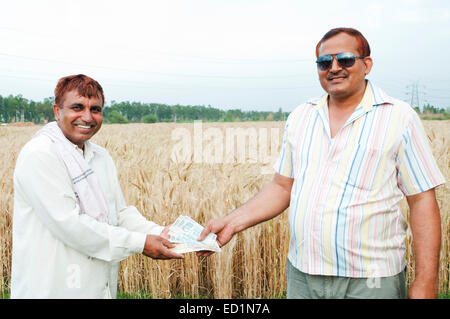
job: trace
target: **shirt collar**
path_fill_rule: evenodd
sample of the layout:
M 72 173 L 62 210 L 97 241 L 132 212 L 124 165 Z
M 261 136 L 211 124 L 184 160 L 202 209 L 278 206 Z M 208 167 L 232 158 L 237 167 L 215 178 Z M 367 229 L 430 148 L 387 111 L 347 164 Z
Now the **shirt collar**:
M 390 97 L 383 91 L 371 82 L 372 81 L 367 80 L 367 83 L 364 95 L 362 99 L 358 108 L 361 107 L 367 112 L 373 109 L 373 107 L 386 104 L 394 104 L 392 98 Z M 316 108 L 319 109 L 327 105 L 328 98 L 329 94 L 325 94 L 321 99 L 315 100 L 310 101 L 311 104 L 315 105 Z
M 85 141 L 87 142 L 84 142 L 84 151 L 75 144 L 74 145 L 71 141 L 72 146 L 76 149 L 77 153 L 78 152 L 82 155 L 87 162 L 91 162 L 90 161 L 94 156 L 95 151 L 94 150 L 91 143 L 89 141 Z

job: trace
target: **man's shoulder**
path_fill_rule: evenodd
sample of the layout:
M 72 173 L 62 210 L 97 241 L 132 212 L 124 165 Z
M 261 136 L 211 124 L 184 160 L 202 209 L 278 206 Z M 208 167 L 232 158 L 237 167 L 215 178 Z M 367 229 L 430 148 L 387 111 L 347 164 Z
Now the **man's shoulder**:
M 320 103 L 322 99 L 323 99 L 327 96 L 326 94 L 324 95 L 313 97 L 307 100 L 307 101 L 300 105 L 300 106 L 305 105 L 316 105 Z
M 407 102 L 394 97 L 390 95 L 383 89 L 379 87 L 372 83 L 371 82 L 372 93 L 374 101 L 374 105 L 390 105 L 395 108 L 408 112 L 414 111 L 414 109 Z
M 318 104 L 323 98 L 323 96 L 319 96 L 321 97 L 315 97 L 311 98 L 299 105 L 294 108 L 290 113 L 288 117 L 288 121 L 294 121 L 302 114 L 304 114 L 304 112 L 308 112 Z
M 35 170 L 37 167 L 48 166 L 48 165 L 54 169 L 59 161 L 56 149 L 53 143 L 49 137 L 44 135 L 40 135 L 31 139 L 24 145 L 20 151 L 17 159 L 15 168 L 15 172 L 21 171 L 25 168 L 25 173 L 31 166 Z
M 94 159 L 96 162 L 100 162 L 107 166 L 108 167 L 115 167 L 115 161 L 107 149 L 91 141 L 88 141 L 90 149 L 94 155 Z
M 91 141 L 88 141 L 90 150 L 94 155 L 95 160 L 103 162 L 105 165 L 109 165 L 114 164 L 114 161 L 111 155 L 107 149 Z
M 43 153 L 50 154 L 56 154 L 56 151 L 54 147 L 53 143 L 49 137 L 43 134 L 29 140 L 22 148 L 20 152 L 21 156 L 40 153 L 45 154 Z
M 394 107 L 399 109 L 402 111 L 406 112 L 411 113 L 415 112 L 411 105 L 405 101 L 392 97 L 391 98 L 391 102 Z
M 93 152 L 94 152 L 98 154 L 103 156 L 107 156 L 110 157 L 110 155 L 107 149 L 91 141 L 88 141 L 89 144 Z
M 383 104 L 392 108 L 394 112 L 401 114 L 401 120 L 407 122 L 417 116 L 418 116 L 417 113 L 411 105 L 407 102 L 391 96 L 386 93 L 380 89 L 379 91 L 382 98 Z
M 316 106 L 323 98 L 323 96 L 318 96 L 320 97 L 314 97 L 309 99 L 295 107 L 291 114 L 295 114 L 303 112 L 308 110 L 312 107 Z
M 34 157 L 38 156 L 41 157 L 59 159 L 58 152 L 53 141 L 49 137 L 44 134 L 42 134 L 33 138 L 26 143 L 21 150 L 19 155 L 19 159 L 24 159 L 30 157 Z M 111 156 L 107 150 L 99 145 L 90 141 L 88 141 L 90 145 L 89 146 L 96 155 L 108 160 L 112 160 Z

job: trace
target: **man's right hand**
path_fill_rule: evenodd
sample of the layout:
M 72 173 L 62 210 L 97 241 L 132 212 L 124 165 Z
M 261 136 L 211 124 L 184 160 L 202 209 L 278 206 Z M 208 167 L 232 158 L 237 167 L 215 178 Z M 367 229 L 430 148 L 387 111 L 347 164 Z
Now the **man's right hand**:
M 253 226 L 257 224 L 275 217 L 282 213 L 285 209 L 289 207 L 291 191 L 294 179 L 276 173 L 273 180 L 267 185 L 257 194 L 243 205 L 236 209 L 227 216 L 209 221 L 198 239 L 200 241 L 204 239 L 211 232 L 217 234 L 217 240 L 220 247 L 226 244 L 230 241 L 234 234 Z M 199 251 L 196 256 L 208 256 L 213 253 L 209 251 Z
M 179 259 L 183 259 L 184 257 L 183 255 L 175 253 L 168 249 L 174 247 L 168 240 L 160 236 L 152 235 L 147 235 L 145 244 L 144 249 L 142 253 L 146 256 L 155 259 L 173 259 L 171 258 Z
M 217 234 L 217 241 L 220 247 L 221 247 L 228 243 L 231 239 L 235 233 L 233 228 L 230 223 L 226 221 L 226 217 L 222 217 L 224 218 L 213 219 L 209 221 L 198 238 L 198 242 L 204 240 L 209 233 Z M 195 254 L 200 257 L 206 257 L 214 253 L 210 251 L 200 251 Z

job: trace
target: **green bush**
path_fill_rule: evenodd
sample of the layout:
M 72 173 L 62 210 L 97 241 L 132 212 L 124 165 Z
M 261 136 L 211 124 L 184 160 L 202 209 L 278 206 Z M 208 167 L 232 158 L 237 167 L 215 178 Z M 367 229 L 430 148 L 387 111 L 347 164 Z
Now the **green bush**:
M 122 114 L 115 110 L 114 110 L 109 114 L 108 119 L 110 123 L 115 123 L 124 124 L 129 122 L 124 118 Z
M 156 116 L 151 114 L 147 114 L 149 115 L 144 116 L 142 119 L 144 123 L 156 123 L 158 120 Z

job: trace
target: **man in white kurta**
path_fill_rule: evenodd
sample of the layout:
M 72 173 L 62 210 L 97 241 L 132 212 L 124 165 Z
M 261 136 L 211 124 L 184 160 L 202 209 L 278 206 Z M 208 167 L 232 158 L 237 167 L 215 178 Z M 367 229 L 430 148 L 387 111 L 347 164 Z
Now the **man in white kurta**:
M 130 255 L 143 253 L 144 247 L 148 249 L 147 234 L 160 235 L 164 228 L 144 218 L 135 207 L 126 205 L 119 183 L 115 165 L 109 153 L 103 148 L 89 141 L 84 141 L 83 150 L 78 145 L 69 143 L 84 159 L 95 173 L 106 199 L 109 222 L 101 222 L 90 216 L 81 212 L 67 168 L 53 141 L 47 135 L 40 135 L 30 140 L 23 148 L 18 157 L 14 174 L 14 199 L 11 298 L 116 298 L 119 262 Z M 67 111 L 68 105 L 58 112 Z M 77 115 L 75 121 L 81 121 L 81 117 Z M 60 127 L 63 121 L 58 121 Z

